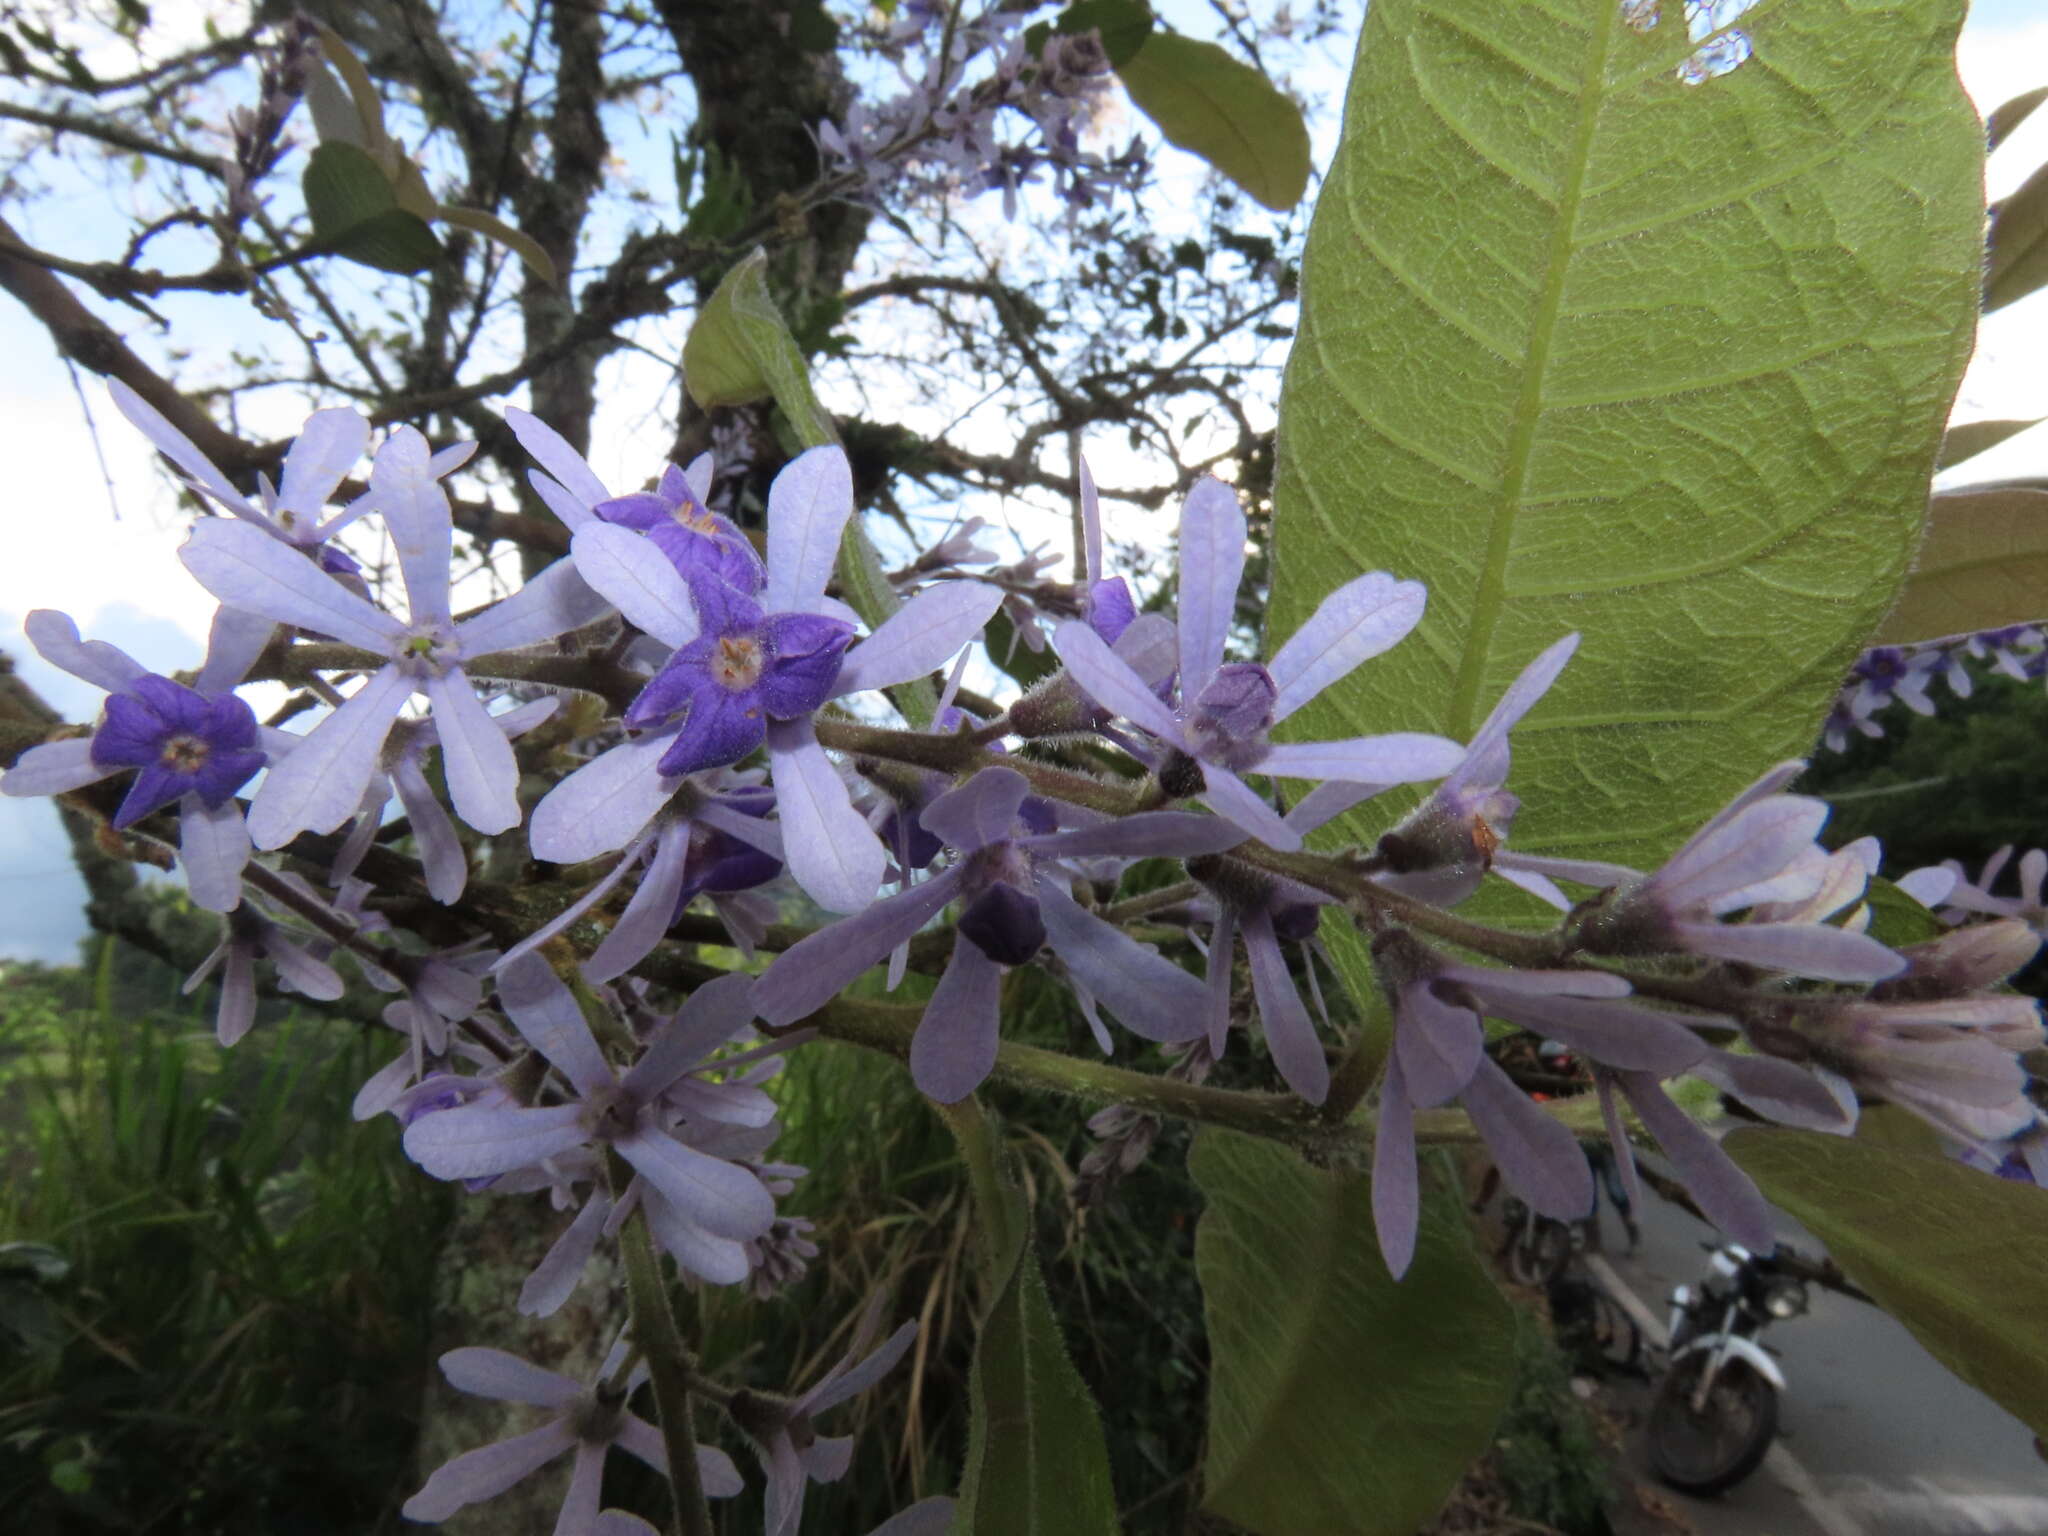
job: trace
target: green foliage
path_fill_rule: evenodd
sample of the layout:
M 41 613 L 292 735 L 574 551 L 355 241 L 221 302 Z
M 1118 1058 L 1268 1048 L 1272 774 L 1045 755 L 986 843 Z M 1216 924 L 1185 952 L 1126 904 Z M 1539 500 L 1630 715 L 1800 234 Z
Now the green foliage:
M 81 990 L 76 973 L 8 974 L 0 992 L 0 1147 L 9 1180 L 0 1194 L 0 1235 L 54 1249 L 71 1268 L 44 1286 L 61 1334 L 27 1357 L 0 1352 L 0 1499 L 10 1531 L 100 1530 L 361 1532 L 388 1518 L 410 1468 L 432 1267 L 447 1194 L 405 1162 L 389 1120 L 355 1126 L 347 1113 L 355 1085 L 377 1065 L 376 1050 L 352 1028 L 299 1017 L 263 1025 L 231 1054 L 213 1043 L 209 1010 L 178 1000 L 174 980 L 158 966 L 117 988 L 111 943 L 93 987 Z M 116 1006 L 123 995 L 151 994 L 146 1006 Z
M 2009 438 L 2040 423 L 2038 418 L 2029 420 L 1990 420 L 1971 422 L 1952 427 L 1944 436 L 1936 466 L 1937 470 L 1944 470 L 1975 457 Z
M 1811 1229 L 1842 1268 L 1947 1367 L 2043 1435 L 2048 1435 L 2048 1286 L 2048 1191 L 1988 1176 L 1952 1160 L 1865 1141 L 1802 1131 L 1742 1129 L 1728 1136 L 1724 1146 L 1771 1200 Z
M 789 333 L 767 284 L 767 256 L 759 248 L 731 268 L 693 322 L 684 346 L 683 367 L 691 398 L 707 410 L 773 399 L 793 423 L 802 446 L 809 448 L 838 441 L 836 431 L 812 390 L 803 357 Z
M 1167 32 L 1153 32 L 1117 72 L 1134 105 L 1154 121 L 1167 141 L 1204 159 L 1266 207 L 1282 212 L 1300 202 L 1311 170 L 1309 137 L 1298 107 L 1257 70 L 1235 59 L 1218 45 Z
M 2048 282 L 2048 166 L 2041 167 L 2014 193 L 1993 208 L 1982 308 L 1988 313 L 2027 296 Z
M 1919 0 L 1873 10 L 1836 0 L 1761 9 L 1744 18 L 1756 58 L 1696 87 L 1675 76 L 1691 46 L 1677 5 L 1640 31 L 1611 0 L 1501 6 L 1481 0 L 1378 0 L 1368 10 L 1341 143 L 1309 235 L 1300 332 L 1281 399 L 1272 634 L 1287 636 L 1334 585 L 1378 567 L 1427 582 L 1430 608 L 1418 633 L 1297 716 L 1303 736 L 1336 737 L 1400 726 L 1467 736 L 1526 661 L 1569 629 L 1586 636 L 1575 662 L 1517 736 L 1518 847 L 1651 863 L 1766 764 L 1807 750 L 1826 705 L 1902 579 L 1919 531 L 1926 477 L 1970 338 L 1981 234 L 1979 129 L 1953 72 L 1960 0 Z M 1346 829 L 1366 837 L 1384 825 L 1368 806 Z
M 1570 1361 L 1540 1326 L 1523 1313 L 1515 1330 L 1513 1388 L 1489 1456 L 1517 1516 L 1570 1536 L 1608 1536 L 1606 1505 L 1613 1489 L 1608 1457 L 1586 1410 L 1572 1390 Z
M 1265 1536 L 1408 1536 L 1435 1512 L 1494 1430 L 1510 1385 L 1500 1367 L 1512 1347 L 1512 1312 L 1476 1259 L 1463 1215 L 1446 1199 L 1425 1201 L 1415 1261 L 1400 1284 L 1387 1275 L 1374 1234 L 1368 1177 L 1313 1170 L 1286 1148 L 1211 1128 L 1197 1137 L 1190 1165 L 1207 1201 L 1195 1249 L 1213 1354 L 1205 1506 Z
M 445 252 L 422 217 L 400 206 L 397 191 L 371 154 L 353 144 L 332 140 L 316 147 L 308 161 L 301 186 L 319 247 L 380 270 L 404 275 L 419 272 L 438 261 Z
M 2048 491 L 2018 489 L 1949 492 L 1931 498 L 1927 534 L 1915 565 L 1877 638 L 1886 643 L 1925 641 L 2048 618 Z
M 1073 0 L 1052 23 L 1037 23 L 1026 31 L 1026 41 L 1034 56 L 1041 54 L 1045 41 L 1050 34 L 1075 35 L 1092 30 L 1097 33 L 1112 67 L 1122 68 L 1154 33 L 1155 17 L 1145 0 Z

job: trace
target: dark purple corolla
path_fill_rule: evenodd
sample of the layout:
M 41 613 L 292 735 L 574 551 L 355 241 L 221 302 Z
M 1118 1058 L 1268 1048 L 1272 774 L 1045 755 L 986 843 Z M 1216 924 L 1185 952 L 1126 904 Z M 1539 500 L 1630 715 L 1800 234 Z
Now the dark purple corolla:
M 731 521 L 709 510 L 690 476 L 673 464 L 666 467 L 655 491 L 632 493 L 601 502 L 591 508 L 598 518 L 645 534 L 694 586 L 699 578 L 715 579 L 748 596 L 759 592 L 766 577 L 763 562 L 746 535 Z M 701 460 L 703 475 L 708 490 L 708 465 Z
M 1004 968 L 1024 963 L 1048 943 L 1076 981 L 1134 1032 L 1161 1043 L 1194 1038 L 1206 1029 L 1205 988 L 1196 978 L 1083 909 L 1073 898 L 1061 858 L 1112 854 L 1173 857 L 1215 852 L 1242 841 L 1244 833 L 1226 820 L 1177 812 L 1150 812 L 1065 831 L 1035 832 L 1024 818 L 1029 786 L 1022 773 L 992 766 L 926 807 L 919 820 L 959 856 L 951 867 L 803 940 L 772 964 L 756 985 L 753 1004 L 769 1025 L 786 1026 L 812 1013 L 956 900 L 961 907 L 951 959 L 925 1010 L 911 1049 L 911 1069 L 921 1091 L 944 1103 L 962 1099 L 988 1075 L 998 1047 L 999 986 Z

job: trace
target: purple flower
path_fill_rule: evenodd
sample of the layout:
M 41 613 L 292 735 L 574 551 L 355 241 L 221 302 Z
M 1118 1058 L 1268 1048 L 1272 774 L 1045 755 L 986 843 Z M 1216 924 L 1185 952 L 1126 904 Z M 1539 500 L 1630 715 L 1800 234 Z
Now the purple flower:
M 1100 704 L 1152 734 L 1170 749 L 1159 778 L 1176 795 L 1191 794 L 1277 849 L 1300 848 L 1300 836 L 1239 774 L 1247 772 L 1385 785 L 1440 777 L 1456 768 L 1464 753 L 1439 736 L 1404 733 L 1320 743 L 1271 743 L 1268 733 L 1331 684 L 1403 638 L 1421 618 L 1426 593 L 1421 585 L 1374 572 L 1354 579 L 1330 594 L 1267 666 L 1222 660 L 1245 559 L 1246 525 L 1234 492 L 1219 479 L 1200 480 L 1184 504 L 1180 528 L 1179 706 L 1162 703 L 1143 676 L 1117 655 L 1088 622 L 1068 621 L 1054 635 L 1054 648 L 1084 690 Z
M 224 1048 L 238 1043 L 254 1022 L 255 1009 L 254 964 L 259 957 L 266 958 L 275 966 L 280 986 L 317 1001 L 335 1001 L 346 990 L 340 976 L 306 949 L 302 935 L 295 934 L 259 910 L 256 901 L 246 901 L 224 915 L 224 933 L 219 943 L 187 978 L 181 990 L 189 996 L 217 969 L 223 969 L 223 987 L 216 1018 L 217 1039 Z M 301 890 L 311 899 L 311 890 Z
M 1242 840 L 1243 833 L 1226 821 L 1176 812 L 1151 812 L 1066 831 L 1034 832 L 1023 819 L 1029 783 L 1015 770 L 992 766 L 926 807 L 920 821 L 960 856 L 949 869 L 807 937 L 774 961 L 756 985 L 752 1004 L 771 1026 L 791 1025 L 824 1005 L 857 975 L 883 959 L 956 899 L 962 905 L 950 961 L 913 1036 L 910 1065 L 920 1090 L 941 1102 L 957 1102 L 980 1084 L 994 1063 L 998 1041 L 1000 979 L 1005 968 L 1028 960 L 1049 943 L 1075 980 L 1140 1036 L 1159 1041 L 1188 1040 L 1205 1029 L 1205 989 L 1196 979 L 1076 904 L 1056 860 L 1087 855 L 1177 856 L 1214 851 Z
M 599 503 L 592 509 L 598 518 L 644 533 L 694 586 L 700 578 L 714 579 L 749 597 L 761 590 L 766 575 L 761 559 L 745 534 L 728 519 L 709 510 L 705 502 L 710 480 L 708 456 L 701 456 L 687 473 L 673 465 L 667 466 L 655 491 L 633 493 Z
M 107 641 L 82 641 L 71 618 L 51 609 L 30 613 L 23 630 L 44 660 L 108 692 L 104 715 L 92 735 L 33 746 L 0 780 L 0 792 L 14 797 L 65 793 L 133 769 L 135 778 L 112 822 L 121 829 L 170 804 L 178 806 L 180 859 L 193 902 L 210 910 L 231 911 L 241 899 L 241 874 L 251 851 L 242 811 L 233 796 L 269 759 L 268 747 L 281 747 L 293 739 L 278 731 L 265 738 L 248 706 L 230 692 L 201 692 L 150 672 Z
M 701 621 L 689 584 L 662 558 L 650 559 L 644 537 L 611 523 L 589 522 L 574 535 L 575 559 L 589 581 L 641 629 L 676 652 L 628 714 L 648 733 L 602 756 L 555 787 L 551 825 L 578 826 L 590 854 L 624 846 L 667 801 L 685 767 L 734 762 L 766 740 L 789 872 L 820 905 L 834 911 L 854 911 L 870 902 L 884 875 L 886 854 L 812 730 L 809 713 L 831 698 L 902 683 L 936 669 L 979 632 L 1001 599 L 998 590 L 956 580 L 922 591 L 848 653 L 852 612 L 824 594 L 853 504 L 850 468 L 841 449 L 811 449 L 786 466 L 770 486 L 767 563 L 759 602 L 719 586 Z
M 437 1469 L 400 1510 L 410 1520 L 437 1524 L 466 1506 L 495 1497 L 568 1451 L 575 1451 L 573 1471 L 555 1529 L 556 1536 L 600 1536 L 641 1527 L 633 1517 L 599 1513 L 605 1454 L 614 1444 L 666 1476 L 668 1458 L 659 1432 L 624 1406 L 647 1374 L 643 1365 L 618 1384 L 602 1381 L 590 1388 L 496 1349 L 467 1347 L 442 1354 L 439 1365 L 452 1386 L 469 1394 L 542 1407 L 553 1415 L 546 1423 L 513 1438 L 463 1453 Z M 729 1457 L 715 1448 L 699 1447 L 696 1452 L 700 1482 L 710 1497 L 733 1497 L 745 1486 Z
M 735 1395 L 729 1409 L 734 1421 L 748 1434 L 767 1478 L 764 1536 L 793 1536 L 800 1524 L 805 1491 L 809 1481 L 834 1482 L 844 1476 L 852 1457 L 853 1439 L 817 1435 L 813 1418 L 875 1384 L 897 1364 L 917 1335 L 918 1324 L 907 1321 L 870 1353 L 879 1325 L 883 1299 L 879 1294 L 866 1310 L 846 1353 L 806 1390 L 789 1399 L 745 1390 Z
M 477 697 L 461 663 L 482 654 L 537 643 L 593 621 L 608 611 L 565 560 L 546 569 L 511 597 L 457 624 L 451 616 L 449 590 L 452 525 L 447 495 L 434 477 L 427 441 L 411 428 L 399 428 L 377 453 L 370 491 L 395 543 L 409 604 L 410 622 L 402 622 L 321 574 L 313 565 L 246 523 L 217 521 L 195 527 L 180 554 L 187 567 L 221 602 L 386 656 L 386 664 L 269 773 L 250 810 L 250 832 L 260 848 L 280 847 L 303 830 L 332 831 L 356 811 L 378 766 L 379 750 L 406 699 L 421 692 L 432 702 L 451 800 L 464 821 L 490 835 L 518 824 L 517 767 L 505 735 Z
M 1900 888 L 1931 908 L 1940 907 L 1943 921 L 1959 925 L 1972 915 L 2018 919 L 2038 933 L 2048 933 L 2048 902 L 2044 902 L 2044 880 L 2048 880 L 2048 850 L 2031 849 L 2022 854 L 2017 865 L 2018 892 L 2010 896 L 1995 895 L 1991 889 L 2010 863 L 2015 848 L 2008 844 L 1991 855 L 1974 881 L 1967 878 L 1962 865 L 1954 860 L 1910 872 L 1899 881 Z

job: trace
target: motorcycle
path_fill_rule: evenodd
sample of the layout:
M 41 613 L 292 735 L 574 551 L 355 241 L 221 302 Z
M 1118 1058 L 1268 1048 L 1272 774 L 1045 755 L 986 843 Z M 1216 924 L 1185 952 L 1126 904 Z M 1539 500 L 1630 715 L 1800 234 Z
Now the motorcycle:
M 1711 1496 L 1747 1478 L 1763 1460 L 1777 1431 L 1779 1396 L 1787 1387 L 1783 1372 L 1758 1337 L 1766 1326 L 1801 1315 L 1809 1309 L 1808 1280 L 1820 1277 L 1819 1269 L 1782 1244 L 1765 1256 L 1732 1243 L 1724 1246 L 1702 1245 L 1712 1256 L 1710 1274 L 1698 1285 L 1680 1285 L 1672 1292 L 1667 1371 L 1649 1414 L 1648 1443 L 1653 1469 L 1669 1485 L 1691 1494 Z

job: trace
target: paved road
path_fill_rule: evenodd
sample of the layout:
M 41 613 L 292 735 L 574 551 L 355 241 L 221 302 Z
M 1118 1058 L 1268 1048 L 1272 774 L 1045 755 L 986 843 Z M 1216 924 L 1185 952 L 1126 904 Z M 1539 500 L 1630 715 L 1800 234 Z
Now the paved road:
M 1748 1481 L 1710 1501 L 1668 1494 L 1704 1536 L 2048 1536 L 2048 1466 L 2035 1453 L 2032 1434 L 2022 1423 L 1946 1371 L 1901 1326 L 1873 1307 L 1816 1288 L 1808 1315 L 1768 1330 L 1766 1340 L 1780 1352 L 1789 1387 L 1781 1406 L 1782 1448 Z M 1699 1280 L 1708 1263 L 1698 1244 L 1715 1236 L 1712 1229 L 1645 1190 L 1653 1209 L 1644 1213 L 1642 1246 L 1635 1256 L 1623 1255 L 1617 1221 L 1606 1217 L 1607 1264 L 1662 1325 L 1673 1285 Z M 1781 1214 L 1780 1237 L 1810 1256 L 1823 1252 L 1811 1235 Z M 1646 1478 L 1649 1466 L 1638 1435 L 1633 1451 Z

